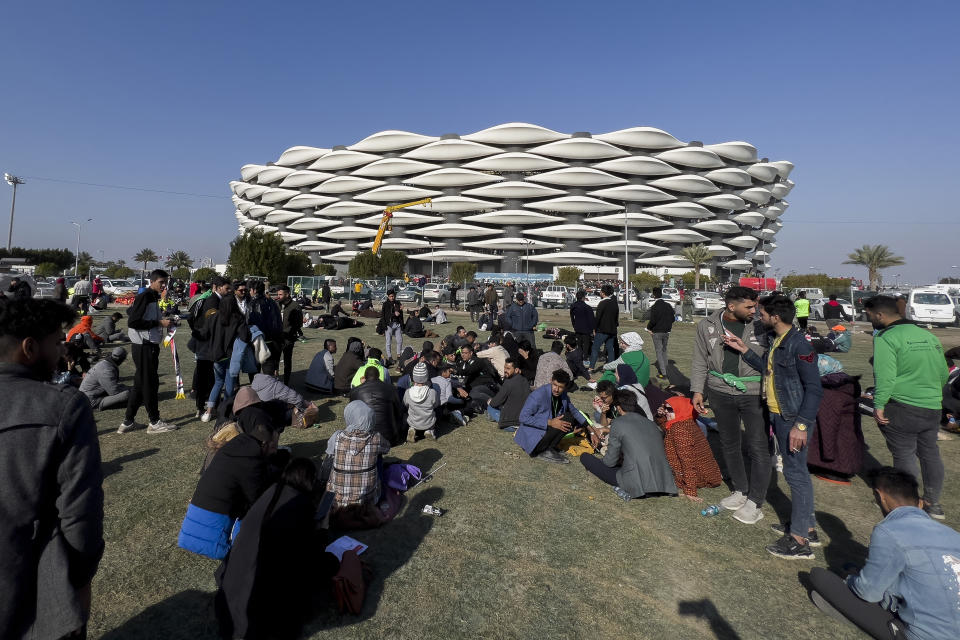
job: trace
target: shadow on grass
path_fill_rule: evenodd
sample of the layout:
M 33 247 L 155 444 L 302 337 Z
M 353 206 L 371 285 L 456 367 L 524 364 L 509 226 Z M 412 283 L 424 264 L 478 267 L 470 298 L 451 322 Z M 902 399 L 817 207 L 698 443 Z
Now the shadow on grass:
M 122 470 L 124 464 L 130 462 L 148 457 L 159 452 L 160 448 L 151 448 L 138 452 L 118 457 L 102 463 L 102 470 L 104 478 Z
M 668 362 L 667 371 L 666 375 L 671 385 L 677 387 L 677 390 L 689 396 L 690 392 L 690 380 L 677 366 L 675 361 L 671 359 Z
M 682 616 L 688 616 L 706 620 L 709 624 L 714 636 L 719 640 L 739 640 L 740 636 L 719 612 L 711 600 L 707 599 L 692 601 L 682 601 L 678 603 L 678 613 Z
M 153 605 L 102 636 L 102 640 L 125 640 L 131 638 L 137 638 L 143 640 L 157 638 L 167 640 L 181 638 L 188 639 L 219 638 L 213 607 L 213 594 L 198 590 L 186 590 Z M 184 624 L 188 620 L 193 622 Z
M 830 540 L 823 549 L 824 558 L 829 568 L 839 574 L 843 574 L 843 566 L 849 562 L 862 567 L 866 560 L 868 550 L 866 546 L 855 540 L 842 519 L 831 513 L 819 511 L 816 515 L 817 524 Z

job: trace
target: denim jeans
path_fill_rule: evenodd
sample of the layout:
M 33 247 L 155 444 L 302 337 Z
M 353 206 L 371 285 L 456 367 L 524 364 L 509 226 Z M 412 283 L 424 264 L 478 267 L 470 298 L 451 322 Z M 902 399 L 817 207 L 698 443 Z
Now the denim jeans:
M 494 421 L 499 423 L 501 415 L 501 410 L 488 405 L 486 411 L 488 416 Z
M 212 408 L 216 405 L 222 389 L 224 392 L 224 397 L 230 397 L 234 391 L 234 378 L 228 374 L 230 360 L 222 360 L 213 363 L 214 375 L 214 384 L 206 404 L 207 408 Z
M 926 409 L 890 400 L 885 407 L 885 415 L 890 421 L 888 425 L 878 425 L 885 439 L 893 458 L 893 466 L 912 474 L 919 482 L 922 478 L 923 490 L 922 496 L 925 501 L 935 504 L 939 503 L 944 480 L 944 467 L 937 442 L 941 413 L 940 409 Z
M 385 331 L 385 354 L 387 359 L 392 359 L 391 344 L 391 339 L 395 340 L 397 357 L 399 357 L 403 349 L 403 335 L 401 325 L 397 324 L 394 324 L 387 327 Z
M 594 368 L 598 360 L 601 346 L 606 343 L 606 358 L 608 363 L 613 362 L 616 358 L 616 341 L 614 335 L 597 332 L 593 340 L 593 346 L 590 361 L 590 367 Z
M 652 339 L 655 350 L 658 370 L 661 375 L 666 375 L 668 364 L 668 358 L 667 347 L 670 333 L 652 333 Z
M 790 532 L 804 537 L 809 530 L 815 527 L 814 512 L 814 493 L 812 481 L 807 466 L 808 445 L 796 452 L 790 451 L 789 438 L 793 423 L 788 423 L 778 414 L 771 413 L 770 416 L 778 446 L 783 462 L 783 473 L 791 492 L 791 501 Z M 808 444 L 815 428 L 811 425 L 807 428 Z

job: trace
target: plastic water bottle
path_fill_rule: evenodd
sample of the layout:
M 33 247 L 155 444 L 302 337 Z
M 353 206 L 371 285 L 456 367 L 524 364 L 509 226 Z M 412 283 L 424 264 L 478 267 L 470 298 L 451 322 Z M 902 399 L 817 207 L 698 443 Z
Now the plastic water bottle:
M 957 420 L 955 416 L 951 415 L 948 420 L 948 427 L 952 430 L 956 430 L 957 428 Z
M 706 507 L 700 511 L 701 515 L 709 517 L 718 515 L 722 508 L 718 505 L 711 505 Z

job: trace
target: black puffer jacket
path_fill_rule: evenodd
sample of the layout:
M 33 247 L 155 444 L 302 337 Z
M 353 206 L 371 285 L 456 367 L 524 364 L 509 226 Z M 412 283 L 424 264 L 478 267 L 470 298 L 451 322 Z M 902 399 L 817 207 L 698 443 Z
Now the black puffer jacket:
M 241 433 L 225 444 L 217 453 L 200 479 L 191 501 L 193 505 L 212 512 L 227 515 L 233 518 L 242 518 L 250 507 L 270 483 L 267 459 L 263 454 L 260 442 L 251 436 Z
M 396 389 L 389 383 L 377 379 L 365 382 L 352 390 L 349 397 L 351 401 L 356 400 L 362 401 L 374 410 L 375 418 L 373 430 L 381 434 L 393 447 L 403 442 L 405 434 L 402 435 L 399 426 L 402 420 L 401 407 Z
M 348 349 L 336 364 L 334 370 L 334 389 L 341 391 L 346 391 L 350 389 L 353 378 L 360 366 L 366 361 Z
M 216 362 L 232 356 L 234 341 L 238 338 L 246 342 L 250 342 L 250 334 L 245 317 L 233 295 L 229 295 L 221 299 L 217 314 L 214 318 L 214 323 L 211 342 L 209 349 L 210 360 Z

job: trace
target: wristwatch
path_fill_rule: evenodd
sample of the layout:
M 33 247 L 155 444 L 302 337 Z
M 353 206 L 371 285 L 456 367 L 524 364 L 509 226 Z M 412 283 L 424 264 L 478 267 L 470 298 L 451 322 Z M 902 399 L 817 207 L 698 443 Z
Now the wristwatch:
M 807 430 L 807 425 L 806 425 L 802 423 L 796 423 L 795 426 L 799 431 L 804 432 Z

